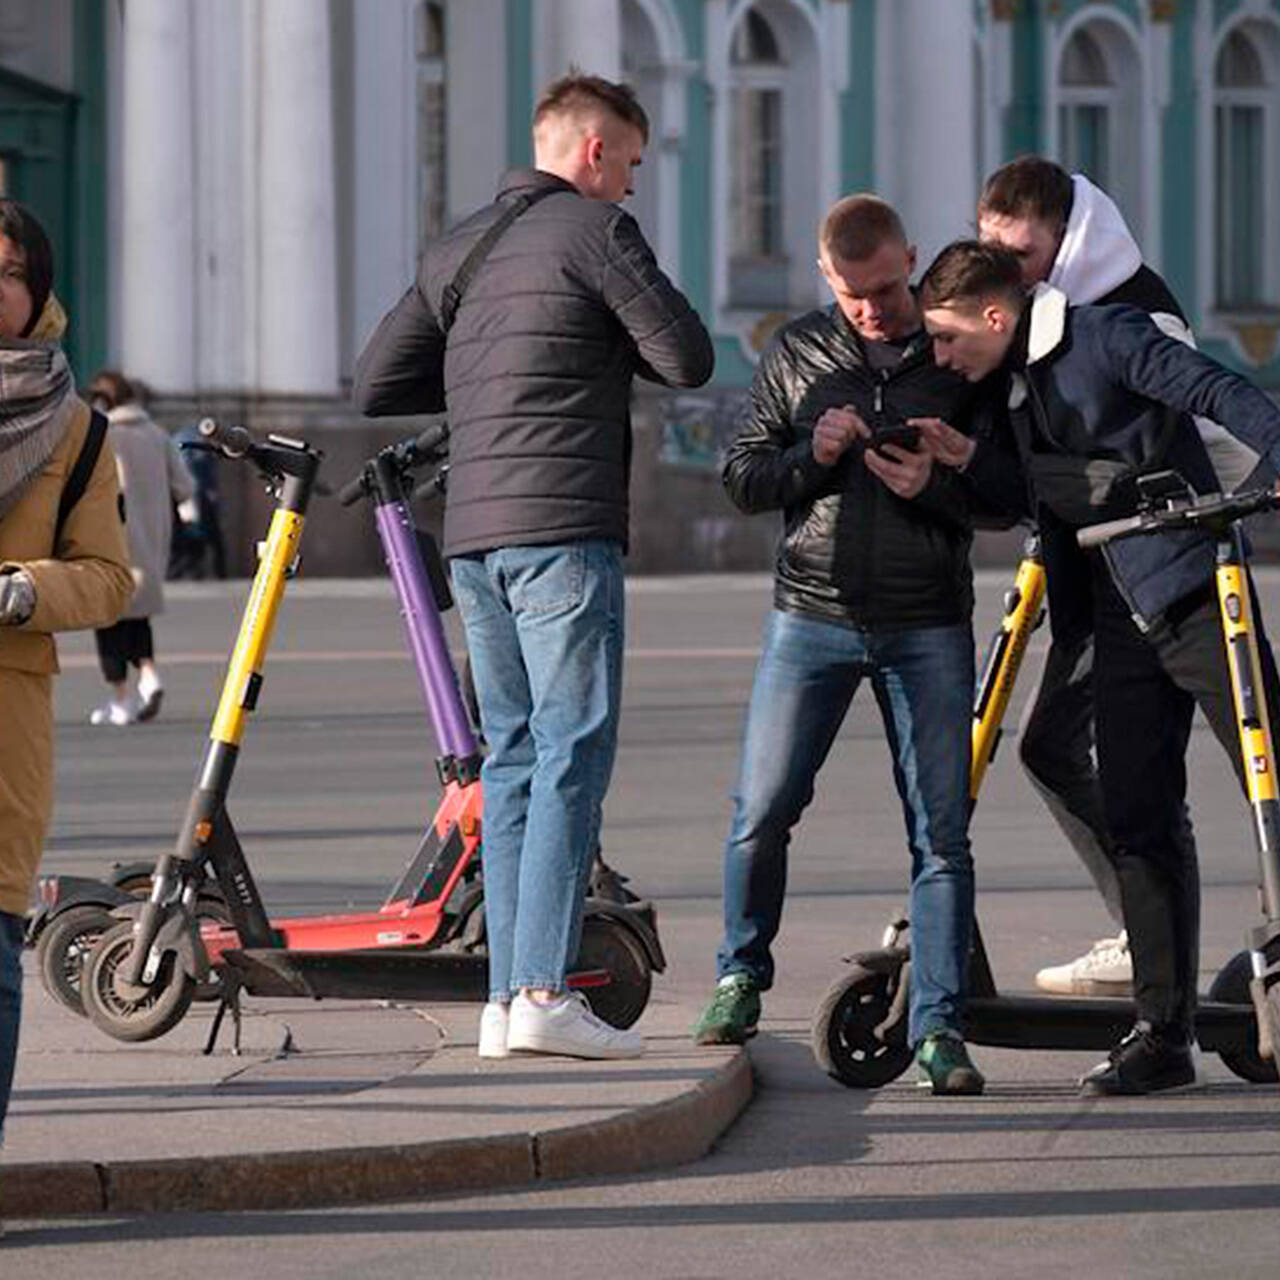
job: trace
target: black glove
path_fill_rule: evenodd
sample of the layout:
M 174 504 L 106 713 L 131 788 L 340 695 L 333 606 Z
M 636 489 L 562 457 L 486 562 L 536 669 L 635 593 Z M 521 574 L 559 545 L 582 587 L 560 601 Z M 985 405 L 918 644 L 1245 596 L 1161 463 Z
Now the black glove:
M 0 574 L 0 625 L 20 625 L 28 620 L 34 611 L 36 600 L 36 593 L 33 583 L 27 574 L 20 570 L 11 570 Z

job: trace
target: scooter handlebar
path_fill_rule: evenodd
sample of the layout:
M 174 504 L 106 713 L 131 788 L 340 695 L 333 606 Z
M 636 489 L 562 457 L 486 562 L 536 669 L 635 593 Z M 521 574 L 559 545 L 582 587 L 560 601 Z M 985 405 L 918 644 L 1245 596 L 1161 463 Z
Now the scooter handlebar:
M 242 427 L 222 424 L 210 418 L 204 418 L 198 425 L 198 433 L 205 442 L 230 458 L 242 458 L 248 455 L 255 442 L 251 433 Z
M 442 460 L 448 455 L 449 428 L 447 422 L 438 422 L 427 428 L 404 447 L 404 456 L 410 466 L 418 466 Z
M 362 498 L 367 490 L 365 475 L 362 473 L 342 487 L 338 492 L 337 496 L 339 504 L 344 507 L 351 506 Z
M 1077 531 L 1077 541 L 1079 546 L 1086 549 L 1101 546 L 1114 538 L 1141 531 L 1149 524 L 1149 517 L 1145 513 L 1120 519 L 1083 527 Z

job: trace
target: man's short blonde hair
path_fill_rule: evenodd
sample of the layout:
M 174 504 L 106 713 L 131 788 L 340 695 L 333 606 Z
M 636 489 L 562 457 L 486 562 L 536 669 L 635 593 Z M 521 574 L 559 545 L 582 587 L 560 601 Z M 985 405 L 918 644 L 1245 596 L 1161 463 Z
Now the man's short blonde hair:
M 536 104 L 532 124 L 535 140 L 551 121 L 570 121 L 583 125 L 597 120 L 603 115 L 633 127 L 639 131 L 646 145 L 649 137 L 649 122 L 647 114 L 629 85 L 574 71 L 554 82 L 546 88 Z
M 873 195 L 863 193 L 845 197 L 832 206 L 826 215 L 819 230 L 819 245 L 830 260 L 838 259 L 849 262 L 862 262 L 871 257 L 885 242 L 907 245 L 906 233 L 899 215 L 888 203 Z

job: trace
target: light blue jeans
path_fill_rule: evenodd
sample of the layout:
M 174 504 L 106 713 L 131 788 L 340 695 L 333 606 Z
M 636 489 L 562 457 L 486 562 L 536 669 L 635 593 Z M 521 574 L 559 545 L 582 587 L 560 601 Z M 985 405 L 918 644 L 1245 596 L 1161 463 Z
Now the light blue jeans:
M 971 628 L 967 625 L 884 631 L 844 627 L 795 612 L 775 610 L 767 621 L 747 719 L 732 825 L 724 860 L 724 938 L 717 957 L 717 974 L 746 973 L 763 989 L 772 985 L 774 966 L 770 948 L 779 928 L 784 898 L 790 833 L 812 798 L 817 777 L 863 676 L 870 678 L 885 727 L 911 855 L 910 913 L 912 964 L 908 1035 L 913 1046 L 933 1031 L 959 1030 L 974 912 L 974 880 L 968 833 L 974 652 Z
M 593 540 L 561 545 L 505 548 L 452 560 L 453 585 L 465 628 L 488 753 L 483 765 L 482 853 L 491 999 L 505 1001 L 524 988 L 560 991 L 579 947 L 584 896 L 598 842 L 602 805 L 614 763 L 620 701 L 625 609 L 621 546 L 612 540 Z
M 16 915 L 0 911 L 0 1146 L 3 1146 L 4 1123 L 10 1097 L 17 1050 L 21 1010 L 23 921 Z

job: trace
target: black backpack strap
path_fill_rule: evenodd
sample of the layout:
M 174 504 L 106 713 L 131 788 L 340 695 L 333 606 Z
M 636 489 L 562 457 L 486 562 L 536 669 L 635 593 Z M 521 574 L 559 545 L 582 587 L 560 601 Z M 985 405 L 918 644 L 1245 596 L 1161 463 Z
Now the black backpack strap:
M 441 329 L 447 334 L 452 326 L 461 300 L 481 265 L 498 241 L 518 218 L 542 198 L 565 188 L 549 186 L 519 196 L 510 202 L 472 248 L 452 280 L 443 290 L 440 318 Z
M 91 410 L 91 419 L 80 452 L 63 488 L 56 520 L 54 542 L 55 549 L 60 540 L 67 518 L 85 491 L 101 452 L 108 425 L 106 417 L 96 410 Z

